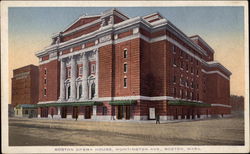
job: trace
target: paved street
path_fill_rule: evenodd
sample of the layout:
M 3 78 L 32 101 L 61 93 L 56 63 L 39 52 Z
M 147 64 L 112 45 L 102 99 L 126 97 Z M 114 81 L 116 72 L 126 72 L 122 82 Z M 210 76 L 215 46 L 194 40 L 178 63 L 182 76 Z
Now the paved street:
M 107 122 L 85 121 L 38 119 L 12 118 L 9 121 L 9 146 L 40 146 L 44 145 L 48 146 L 65 145 L 93 145 L 97 146 L 108 145 L 106 146 L 125 145 L 129 146 L 136 145 L 244 145 L 244 120 L 239 118 L 235 118 L 213 119 L 197 121 L 166 123 L 157 125 L 153 122 Z

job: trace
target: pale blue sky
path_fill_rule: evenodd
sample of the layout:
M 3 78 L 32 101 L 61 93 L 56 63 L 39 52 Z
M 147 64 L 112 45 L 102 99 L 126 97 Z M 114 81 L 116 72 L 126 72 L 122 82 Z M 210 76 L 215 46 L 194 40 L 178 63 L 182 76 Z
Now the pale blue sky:
M 123 13 L 130 17 L 143 16 L 159 11 L 160 13 L 188 36 L 199 34 L 215 51 L 215 59 L 219 61 L 233 73 L 231 77 L 231 92 L 234 94 L 244 95 L 244 32 L 244 7 L 230 7 L 225 7 L 115 7 Z M 9 63 L 10 76 L 12 76 L 12 69 L 18 68 L 32 63 L 38 66 L 38 59 L 35 55 L 35 53 L 51 43 L 51 36 L 52 34 L 63 30 L 82 15 L 86 13 L 89 15 L 99 14 L 104 11 L 113 7 L 14 7 L 9 8 L 9 57 L 10 65 Z
M 130 17 L 133 17 L 145 15 L 158 11 L 159 12 L 174 24 L 188 35 L 198 34 L 204 37 L 215 33 L 219 33 L 224 35 L 228 35 L 228 33 L 234 33 L 242 35 L 243 31 L 243 7 L 129 7 L 116 7 L 122 12 L 123 12 Z M 88 13 L 89 15 L 98 14 L 103 11 L 110 8 L 98 7 L 88 7 L 90 8 L 76 7 L 62 8 L 54 7 L 48 8 L 36 7 L 22 8 L 9 8 L 9 27 L 10 35 L 18 33 L 24 35 L 31 35 L 35 33 L 40 33 L 49 34 L 63 30 L 67 26 L 84 13 Z

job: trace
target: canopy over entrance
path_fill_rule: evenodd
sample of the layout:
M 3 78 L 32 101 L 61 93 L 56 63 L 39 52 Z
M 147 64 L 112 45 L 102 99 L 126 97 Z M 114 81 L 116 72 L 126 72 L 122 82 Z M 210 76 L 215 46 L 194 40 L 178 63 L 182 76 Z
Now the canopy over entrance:
M 58 106 L 91 106 L 96 105 L 100 105 L 104 104 L 101 102 L 89 101 L 87 102 L 64 102 L 58 103 L 54 102 L 56 103 L 41 104 L 37 104 L 38 107 L 43 107 Z
M 136 103 L 136 100 L 116 100 L 118 101 L 112 101 L 108 103 L 111 105 L 131 105 Z

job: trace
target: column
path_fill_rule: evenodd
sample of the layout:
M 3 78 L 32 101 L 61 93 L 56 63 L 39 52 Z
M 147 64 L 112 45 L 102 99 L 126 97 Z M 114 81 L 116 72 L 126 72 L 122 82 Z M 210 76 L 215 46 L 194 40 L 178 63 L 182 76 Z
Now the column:
M 99 83 L 99 52 L 97 48 L 96 51 L 96 68 L 95 77 L 96 75 L 95 80 L 95 98 L 98 98 L 98 91 L 99 87 L 98 89 Z
M 71 73 L 70 88 L 70 96 L 69 100 L 72 101 L 74 101 L 76 98 L 76 85 L 75 83 L 77 72 L 76 60 L 73 55 L 71 58 Z
M 64 101 L 65 99 L 65 87 L 64 83 L 66 76 L 66 65 L 64 60 L 62 59 L 61 58 L 60 67 L 60 94 L 58 102 L 59 101 Z
M 87 80 L 89 72 L 89 64 L 88 60 L 87 55 L 86 53 L 83 53 L 82 58 L 83 63 L 82 70 L 83 68 L 82 73 L 82 89 L 81 100 L 87 100 L 88 98 L 88 87 Z

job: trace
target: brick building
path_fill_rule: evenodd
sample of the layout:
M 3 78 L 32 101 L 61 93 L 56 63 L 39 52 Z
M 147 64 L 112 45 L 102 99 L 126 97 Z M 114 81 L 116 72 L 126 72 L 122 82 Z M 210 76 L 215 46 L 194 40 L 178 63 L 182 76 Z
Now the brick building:
M 103 12 L 99 15 L 87 16 L 82 16 L 68 27 L 59 33 L 52 36 L 52 44 L 36 54 L 40 61 L 39 68 L 39 109 L 38 113 L 40 117 L 74 118 L 83 119 L 98 119 L 102 120 L 121 119 L 141 120 L 154 119 L 156 114 L 159 115 L 161 120 L 186 119 L 202 118 L 220 115 L 230 114 L 229 95 L 230 97 L 230 78 L 231 72 L 218 62 L 214 62 L 214 51 L 202 38 L 197 35 L 190 37 L 187 36 L 159 13 L 154 13 L 146 16 L 130 18 L 120 12 L 116 9 L 112 9 Z
M 13 70 L 12 87 L 12 92 L 11 103 L 13 107 L 15 107 L 20 104 L 37 104 L 38 102 L 38 88 L 39 84 L 38 80 L 39 74 L 38 66 L 31 65 L 27 65 L 29 66 L 26 66 Z

